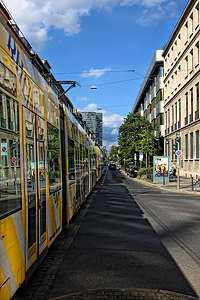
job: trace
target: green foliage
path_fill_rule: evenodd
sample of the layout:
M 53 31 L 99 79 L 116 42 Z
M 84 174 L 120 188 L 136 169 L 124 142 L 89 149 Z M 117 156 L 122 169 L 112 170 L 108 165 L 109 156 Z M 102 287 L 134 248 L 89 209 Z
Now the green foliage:
M 59 130 L 48 123 L 48 150 L 49 158 L 54 160 L 57 159 L 60 155 L 60 147 L 59 134 Z
M 155 154 L 155 145 L 157 140 L 153 132 L 157 130 L 157 124 L 152 124 L 144 117 L 139 113 L 129 113 L 124 123 L 120 126 L 119 130 L 118 141 L 120 153 L 119 155 L 127 161 L 130 162 L 134 160 L 134 153 L 142 153 L 146 154 L 147 153 L 152 156 Z
M 147 169 L 148 168 L 142 168 L 138 170 L 137 175 L 137 176 L 141 177 L 142 175 L 146 175 Z
M 112 145 L 110 149 L 108 157 L 110 161 L 116 162 L 119 161 L 119 157 L 118 155 L 119 151 L 119 147 L 117 146 Z
M 146 172 L 151 173 L 153 173 L 153 167 L 150 167 L 146 168 L 142 168 L 138 170 L 137 175 L 139 177 L 143 176 L 141 175 L 146 175 Z
M 147 172 L 149 173 L 153 173 L 153 167 L 149 167 L 148 169 L 147 167 Z

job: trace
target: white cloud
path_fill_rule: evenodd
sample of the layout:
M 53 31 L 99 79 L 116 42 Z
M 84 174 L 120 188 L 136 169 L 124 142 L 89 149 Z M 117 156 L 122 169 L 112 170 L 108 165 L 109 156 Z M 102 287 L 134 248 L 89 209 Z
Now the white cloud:
M 121 3 L 122 6 L 127 6 L 125 5 L 132 6 L 136 4 L 140 4 L 138 5 L 143 6 L 151 7 L 155 6 L 159 4 L 163 4 L 161 3 L 166 2 L 166 0 L 123 0 Z
M 112 130 L 111 133 L 113 135 L 118 135 L 118 128 L 116 128 Z
M 82 98 L 77 97 L 77 100 L 80 101 L 87 101 L 90 100 L 86 97 L 80 97 Z
M 98 108 L 98 105 L 94 103 L 90 103 L 92 104 L 89 104 L 79 111 L 95 111 L 98 112 L 96 111 L 101 112 L 103 111 L 100 111 L 96 108 Z
M 110 71 L 112 69 L 108 67 L 107 67 L 103 69 L 94 69 L 93 67 L 89 70 L 91 71 L 84 71 L 80 76 L 84 78 L 91 77 L 95 77 L 97 78 L 103 75 L 106 71 Z
M 124 120 L 124 117 L 120 115 L 115 113 L 116 114 L 110 114 L 112 115 L 108 114 L 109 115 L 104 114 L 103 119 L 103 123 L 105 127 L 110 128 L 117 128 L 121 125 Z
M 144 1 L 147 2 L 150 8 L 147 10 L 143 10 L 143 12 L 141 16 L 137 21 L 141 26 L 152 26 L 156 24 L 158 20 L 166 18 L 169 18 L 169 16 L 174 17 L 176 16 L 178 19 L 177 9 L 177 5 L 175 1 L 171 1 L 171 2 L 164 0 L 155 0 L 150 1 Z M 154 3 L 155 5 L 157 1 L 158 3 L 159 4 L 163 3 L 161 2 L 166 2 L 165 5 L 160 5 L 156 5 L 156 9 L 155 10 Z
M 163 14 L 168 13 L 168 16 L 175 16 L 176 8 L 176 2 L 167 0 L 72 0 L 64 0 L 60 1 L 54 0 L 20 0 L 20 6 L 19 1 L 13 0 L 4 0 L 4 2 L 10 12 L 13 16 L 24 35 L 30 42 L 34 42 L 38 49 L 45 46 L 45 43 L 51 39 L 49 32 L 52 27 L 63 30 L 67 36 L 79 33 L 81 30 L 81 18 L 84 16 L 89 16 L 92 10 L 98 10 L 103 9 L 109 11 L 113 8 L 119 6 L 130 6 L 137 5 L 137 6 L 150 9 L 148 18 L 153 20 L 158 19 L 158 12 L 162 3 L 163 10 Z M 144 20 L 144 15 L 142 15 L 138 22 L 142 25 L 148 25 Z M 89 75 L 99 77 L 104 73 L 89 73 Z M 88 74 L 82 74 L 87 77 Z

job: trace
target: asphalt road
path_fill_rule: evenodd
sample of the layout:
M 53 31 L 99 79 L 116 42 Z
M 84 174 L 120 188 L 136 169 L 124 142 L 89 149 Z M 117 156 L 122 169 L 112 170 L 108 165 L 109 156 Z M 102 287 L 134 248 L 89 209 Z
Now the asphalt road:
M 113 289 L 132 289 L 137 288 L 141 289 L 164 290 L 193 296 L 197 295 L 194 290 L 196 286 L 191 278 L 191 257 L 195 251 L 196 260 L 192 264 L 197 272 L 198 239 L 198 227 L 199 223 L 198 212 L 198 196 L 172 193 L 147 186 L 117 171 L 107 171 L 94 190 L 80 214 L 60 235 L 50 248 L 49 252 L 43 262 L 28 282 L 21 287 L 13 298 L 13 300 L 51 299 L 59 296 L 92 290 Z M 186 245 L 194 239 L 195 243 Z M 184 269 L 183 264 L 187 265 Z
M 142 210 L 145 216 L 158 234 L 161 240 L 186 278 L 197 294 L 200 298 L 200 198 L 198 194 L 176 193 L 146 186 L 135 180 L 129 178 L 125 175 L 123 180 L 132 196 Z
M 101 184 L 96 188 L 96 194 L 87 212 L 68 253 L 64 256 L 57 275 L 47 297 L 52 298 L 62 295 L 95 289 L 112 288 L 134 288 L 159 289 L 172 291 L 190 295 L 195 295 L 195 294 L 172 258 L 161 242 L 159 237 L 150 224 L 148 220 L 134 198 L 130 193 L 139 196 L 137 191 L 143 191 L 143 199 L 148 198 L 149 189 L 144 189 L 139 183 L 136 188 L 134 181 L 128 181 L 117 171 L 108 171 Z M 157 198 L 155 190 L 153 198 Z M 127 186 L 131 185 L 131 190 Z

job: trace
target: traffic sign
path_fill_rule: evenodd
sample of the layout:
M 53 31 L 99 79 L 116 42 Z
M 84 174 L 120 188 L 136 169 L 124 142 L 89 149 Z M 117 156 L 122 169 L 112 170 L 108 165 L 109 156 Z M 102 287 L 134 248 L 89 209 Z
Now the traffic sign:
M 11 163 L 16 163 L 16 159 L 17 161 L 16 157 L 13 157 L 11 161 L 13 162 Z
M 139 161 L 143 161 L 143 153 L 139 153 Z
M 1 143 L 1 155 L 3 156 L 7 156 L 7 143 Z
M 181 151 L 182 150 L 177 150 L 176 153 L 177 156 L 180 156 L 182 154 Z

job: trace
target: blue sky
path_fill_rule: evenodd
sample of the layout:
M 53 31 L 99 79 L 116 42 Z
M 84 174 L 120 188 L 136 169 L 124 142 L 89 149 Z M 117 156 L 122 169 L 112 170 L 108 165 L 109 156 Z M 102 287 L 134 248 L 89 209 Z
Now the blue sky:
M 97 111 L 97 106 L 102 108 L 103 117 L 104 145 L 109 149 L 111 145 L 117 145 L 118 128 L 131 110 L 152 58 L 155 51 L 162 48 L 167 42 L 176 24 L 188 1 L 184 0 L 62 0 L 22 0 L 18 1 L 14 0 L 3 0 L 21 30 L 34 49 L 42 59 L 48 60 L 53 74 L 57 80 L 76 80 L 81 86 L 70 90 L 67 95 L 75 107 L 80 110 Z M 94 91 L 89 87 L 93 85 L 98 86 Z M 136 70 L 130 73 L 129 70 Z

